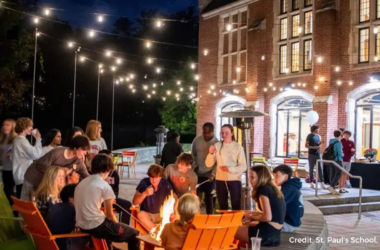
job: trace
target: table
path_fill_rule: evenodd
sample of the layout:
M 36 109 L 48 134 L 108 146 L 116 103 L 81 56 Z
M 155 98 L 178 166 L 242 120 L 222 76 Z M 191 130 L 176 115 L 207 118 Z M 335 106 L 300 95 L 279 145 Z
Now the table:
M 361 176 L 363 180 L 363 189 L 367 189 L 380 190 L 380 163 L 365 163 L 353 162 L 351 165 L 351 169 L 350 173 L 353 175 Z M 359 188 L 359 180 L 357 179 L 350 179 L 353 188 L 354 187 Z
M 156 246 L 157 247 L 161 247 L 161 242 L 158 241 L 152 238 L 151 238 L 149 234 L 144 234 L 146 235 L 140 235 L 136 237 L 139 239 L 139 240 L 144 242 L 144 250 L 154 250 Z

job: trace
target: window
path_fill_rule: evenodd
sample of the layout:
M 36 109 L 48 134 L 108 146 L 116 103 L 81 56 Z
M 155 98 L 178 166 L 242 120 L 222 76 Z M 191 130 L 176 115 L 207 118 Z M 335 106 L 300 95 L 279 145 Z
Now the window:
M 292 9 L 294 10 L 298 10 L 299 8 L 299 0 L 292 0 Z
M 308 151 L 305 147 L 305 141 L 310 130 L 309 125 L 306 119 L 306 115 L 308 111 L 312 110 L 312 103 L 303 99 L 290 99 L 278 105 L 277 113 L 276 150 L 276 156 L 281 157 L 290 157 L 307 158 L 308 154 Z
M 280 74 L 283 74 L 288 73 L 287 64 L 286 66 L 287 58 L 287 45 L 283 45 L 281 46 L 280 47 Z
M 298 31 L 300 30 L 298 30 L 300 26 L 299 24 L 300 20 L 300 16 L 299 15 L 295 15 L 293 16 L 292 17 L 292 37 L 298 37 L 300 32 Z
M 380 17 L 380 0 L 377 0 L 377 4 L 376 11 L 377 12 L 376 17 L 378 20 Z
M 281 9 L 280 13 L 282 14 L 287 13 L 288 6 L 287 5 L 288 0 L 281 0 Z
M 313 31 L 313 20 L 312 11 L 308 11 L 310 12 L 305 12 L 304 18 L 305 28 L 305 34 L 311 34 Z
M 359 63 L 362 63 L 369 62 L 369 28 L 359 29 Z
M 297 42 L 292 44 L 292 59 L 291 57 L 292 65 L 292 73 L 294 72 L 298 72 L 299 70 L 299 42 Z
M 306 8 L 307 7 L 308 7 L 312 5 L 312 0 L 305 0 L 304 4 Z
M 376 44 L 375 47 L 376 45 L 375 50 L 376 56 L 379 60 L 380 58 L 380 33 L 378 33 L 376 34 L 375 43 Z
M 280 40 L 284 40 L 287 39 L 287 18 L 283 18 L 285 19 L 281 19 L 280 24 Z
M 312 69 L 312 40 L 305 40 L 304 43 L 304 61 L 303 59 L 304 70 L 307 71 Z
M 364 22 L 369 21 L 370 9 L 370 0 L 359 0 L 359 13 L 360 19 L 359 17 L 360 22 Z

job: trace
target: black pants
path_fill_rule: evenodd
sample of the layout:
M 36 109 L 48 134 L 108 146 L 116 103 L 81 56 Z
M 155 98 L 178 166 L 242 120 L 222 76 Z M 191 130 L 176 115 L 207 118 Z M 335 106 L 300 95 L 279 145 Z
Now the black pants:
M 125 200 L 120 198 L 116 198 L 116 204 L 117 204 L 127 211 L 129 212 L 128 214 L 127 212 L 123 211 L 120 207 L 113 205 L 115 206 L 113 206 L 117 213 L 118 212 L 121 216 L 121 222 L 127 225 L 131 224 L 130 223 L 130 215 L 129 213 L 131 213 L 130 209 L 132 205 L 128 200 Z
M 127 242 L 129 250 L 140 250 L 140 241 L 135 237 L 139 235 L 139 232 L 137 230 L 122 223 L 116 223 L 105 218 L 105 221 L 99 226 L 93 229 L 87 230 L 81 229 L 81 231 L 87 233 L 96 238 L 103 239 L 114 242 Z
M 330 186 L 334 188 L 336 187 L 338 183 L 342 173 L 343 172 L 334 165 L 333 164 L 329 164 L 330 168 L 329 167 L 330 173 Z M 342 161 L 337 161 L 336 163 L 341 166 L 342 166 Z
M 15 195 L 14 192 L 15 183 L 13 177 L 13 171 L 3 170 L 3 181 L 4 187 L 3 189 L 6 196 L 11 206 L 13 205 L 13 202 L 11 198 L 12 194 L 13 196 Z
M 16 185 L 16 195 L 19 200 L 21 197 L 21 195 L 23 184 L 19 184 L 21 185 Z
M 207 214 L 212 214 L 213 212 L 213 195 L 211 194 L 214 188 L 214 181 L 210 181 L 203 184 L 197 189 L 197 195 L 200 196 L 204 193 L 204 201 L 206 206 L 206 210 Z M 208 180 L 208 179 L 209 178 L 205 177 L 198 176 L 198 184 Z
M 262 238 L 261 245 L 262 246 L 277 246 L 280 244 L 281 234 L 281 230 L 279 230 L 273 227 L 273 226 L 266 222 L 258 222 L 260 223 L 255 226 L 249 226 L 248 229 L 248 235 L 250 240 L 252 237 L 256 237 L 257 233 L 258 232 L 259 232 L 258 237 Z
M 222 181 L 216 180 L 216 189 L 217 197 L 219 204 L 221 210 L 228 210 L 228 192 L 229 190 L 231 200 L 232 210 L 241 210 L 241 190 L 242 188 L 241 181 Z M 227 191 L 227 187 L 228 185 L 228 189 Z

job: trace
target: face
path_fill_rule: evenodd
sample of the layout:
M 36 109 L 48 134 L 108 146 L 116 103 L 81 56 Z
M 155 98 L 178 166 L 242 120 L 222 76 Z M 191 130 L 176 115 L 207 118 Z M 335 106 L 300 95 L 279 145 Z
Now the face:
M 319 134 L 320 130 L 321 129 L 316 129 L 315 132 L 317 134 Z
M 70 176 L 69 174 L 67 178 L 69 183 L 74 184 L 78 184 L 79 182 L 80 177 L 78 173 L 74 171 L 73 171 Z
M 258 179 L 257 173 L 254 171 L 250 170 L 249 175 L 249 180 L 252 187 L 253 188 L 255 189 L 257 187 Z
M 60 145 L 62 140 L 61 134 L 59 131 L 54 138 L 53 141 L 53 143 L 56 145 Z
M 226 127 L 222 127 L 221 132 L 221 133 L 223 140 L 230 139 L 228 140 L 232 140 L 232 135 L 233 135 L 230 129 L 231 128 Z
M 287 174 L 283 174 L 283 173 L 279 171 L 275 173 L 273 173 L 274 179 L 274 181 L 277 186 L 281 186 L 283 182 L 284 183 L 287 179 L 288 181 L 288 176 Z
M 29 123 L 31 124 L 24 130 L 26 133 L 26 135 L 31 135 L 31 133 L 33 129 L 33 123 Z
M 347 141 L 351 136 L 351 135 L 347 133 L 344 133 L 343 135 L 343 139 L 344 137 Z
M 206 141 L 210 141 L 214 136 L 214 130 L 211 129 L 207 127 L 206 127 L 204 128 L 203 129 L 203 136 Z
M 78 159 L 84 159 L 85 155 L 87 154 L 87 150 L 85 150 L 80 148 L 78 149 L 74 149 L 76 156 Z
M 98 133 L 100 137 L 102 131 L 102 127 L 100 123 L 98 127 Z
M 83 135 L 81 131 L 76 131 L 73 136 L 74 139 L 76 136 Z
M 290 138 L 294 140 L 295 139 L 295 135 L 292 134 L 291 136 L 290 134 Z
M 190 165 L 186 165 L 186 164 L 181 162 L 181 163 L 178 164 L 178 171 L 182 173 L 187 173 L 191 167 Z
M 9 121 L 4 121 L 3 124 L 2 128 L 2 132 L 5 134 L 10 134 L 10 133 L 12 129 L 12 123 Z
M 176 139 L 176 142 L 179 143 L 180 141 L 180 137 L 179 135 Z
M 150 182 L 153 186 L 157 187 L 160 182 L 162 178 L 163 177 L 149 177 L 150 181 Z
M 59 170 L 58 173 L 58 174 L 55 180 L 55 184 L 60 188 L 62 188 L 65 184 L 65 172 L 63 170 Z

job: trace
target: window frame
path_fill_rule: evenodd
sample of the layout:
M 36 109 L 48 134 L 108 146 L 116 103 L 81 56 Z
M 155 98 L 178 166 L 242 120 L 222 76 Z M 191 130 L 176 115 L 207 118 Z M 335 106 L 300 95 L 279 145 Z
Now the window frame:
M 380 58 L 380 34 L 379 31 L 376 35 L 375 33 L 375 56 L 377 56 L 379 60 Z
M 304 5 L 305 9 L 307 7 L 309 7 L 313 5 L 313 1 L 311 0 L 311 4 L 307 4 L 307 1 L 309 0 L 304 0 Z
M 301 17 L 299 12 L 298 14 L 292 15 L 292 19 L 291 26 L 292 27 L 291 32 L 291 38 L 299 38 L 300 36 L 300 32 L 299 34 L 298 29 L 300 26 L 300 19 Z M 297 15 L 298 17 L 298 26 L 296 31 L 296 33 L 294 29 L 294 19 Z M 295 35 L 297 36 L 294 36 L 294 32 L 297 34 Z
M 300 8 L 300 0 L 296 0 L 292 0 L 292 9 L 293 11 L 301 9 Z M 294 8 L 295 2 L 297 1 L 298 5 L 298 7 L 296 8 Z
M 287 44 L 283 44 L 279 46 L 279 74 L 282 75 L 286 74 L 286 72 L 282 72 L 282 50 L 280 50 L 284 47 L 286 47 L 285 52 L 285 65 L 284 69 L 288 68 L 287 67 L 287 48 L 288 50 Z
M 307 11 L 303 13 L 304 17 L 304 35 L 308 35 L 313 34 L 313 11 L 311 10 L 309 11 Z M 311 13 L 311 17 L 310 24 L 311 22 L 310 32 L 307 33 L 306 30 L 307 25 L 306 16 L 309 13 Z
M 370 61 L 370 38 L 371 32 L 370 27 L 363 27 L 365 28 L 360 28 L 358 31 L 358 64 L 362 64 L 369 63 Z M 366 61 L 361 61 L 361 31 L 363 31 L 364 30 L 368 30 L 368 60 Z
M 296 42 L 291 43 L 291 66 L 290 64 L 291 69 L 291 73 L 298 73 L 300 70 L 299 59 L 300 61 L 299 55 L 300 57 L 300 42 L 298 41 Z M 293 71 L 293 46 L 294 44 L 298 44 L 298 69 L 297 71 Z
M 288 39 L 288 27 L 289 25 L 288 21 L 288 17 L 284 17 L 286 18 L 281 18 L 280 21 L 280 33 L 279 38 L 280 36 L 280 41 L 284 41 Z M 282 27 L 283 29 L 282 21 L 285 20 L 286 20 L 286 25 L 284 27 L 286 30 L 286 32 L 284 32 L 286 37 L 284 38 L 282 38 L 282 29 L 283 31 Z
M 358 3 L 359 7 L 358 5 L 359 23 L 365 23 L 370 22 L 371 17 L 370 19 L 371 9 L 371 0 L 368 0 L 368 2 L 369 2 L 369 6 L 368 10 L 369 10 L 368 16 L 369 16 L 368 20 L 362 21 L 361 20 L 361 6 L 362 0 L 359 0 Z M 367 1 L 367 0 L 364 0 L 366 1 Z
M 376 0 L 376 19 L 380 19 L 380 0 Z
M 281 0 L 280 7 L 280 15 L 288 13 L 288 0 Z M 286 3 L 286 10 L 284 11 L 283 12 L 284 6 Z
M 311 57 L 313 58 L 312 50 L 313 46 L 313 39 L 309 38 L 311 39 L 307 39 L 303 40 L 303 53 L 304 51 L 303 56 L 303 71 L 311 71 L 313 67 L 313 60 L 311 60 L 311 65 L 310 69 L 307 69 L 305 68 L 306 64 L 306 60 L 307 54 L 306 56 L 305 48 L 306 42 L 311 42 L 310 50 L 311 52 Z

